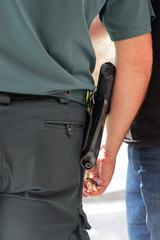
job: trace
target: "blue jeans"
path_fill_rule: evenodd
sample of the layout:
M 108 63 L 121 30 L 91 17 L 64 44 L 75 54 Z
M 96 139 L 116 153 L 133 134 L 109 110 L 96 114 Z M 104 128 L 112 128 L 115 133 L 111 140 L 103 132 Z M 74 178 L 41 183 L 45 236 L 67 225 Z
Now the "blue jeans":
M 127 216 L 128 228 L 129 240 L 160 240 L 160 148 L 137 148 L 128 146 L 128 154 L 129 160 L 127 178 L 126 194 Z

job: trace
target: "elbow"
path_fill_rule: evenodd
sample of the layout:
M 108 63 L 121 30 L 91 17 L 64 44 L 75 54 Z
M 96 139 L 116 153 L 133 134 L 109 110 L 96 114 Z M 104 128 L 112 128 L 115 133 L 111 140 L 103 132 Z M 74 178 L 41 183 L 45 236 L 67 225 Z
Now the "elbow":
M 153 54 L 152 39 L 150 34 L 149 34 L 147 39 L 145 43 L 145 40 L 144 43 L 139 46 L 139 51 L 137 51 L 137 57 L 135 56 L 134 61 L 137 58 L 137 64 L 139 65 L 139 69 L 140 67 L 142 72 L 146 77 L 146 79 L 150 80 L 151 75 L 152 71 L 153 59 Z M 138 66 L 137 67 L 138 69 Z
M 152 70 L 153 58 L 153 53 L 151 33 L 147 34 L 130 39 L 122 41 L 116 43 L 117 63 L 117 65 L 124 66 L 132 72 L 136 75 L 136 73 L 141 75 L 141 74 L 146 76 L 149 81 L 151 74 Z
M 145 54 L 143 58 L 142 56 L 140 63 L 139 64 L 141 65 L 142 69 L 143 72 L 144 70 L 144 75 L 146 75 L 146 80 L 147 78 L 149 83 L 152 72 L 153 58 L 153 54 L 152 49 L 149 50 L 151 51 L 143 54 Z

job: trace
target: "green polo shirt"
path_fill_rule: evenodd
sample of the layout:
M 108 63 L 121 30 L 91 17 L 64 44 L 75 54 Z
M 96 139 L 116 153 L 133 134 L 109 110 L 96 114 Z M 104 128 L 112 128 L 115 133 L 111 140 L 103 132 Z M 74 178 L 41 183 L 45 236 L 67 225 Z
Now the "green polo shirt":
M 151 31 L 151 25 L 150 21 L 153 11 L 149 0 L 55 0 L 0 0 L 0 91 L 16 93 L 46 95 L 55 95 L 58 91 L 81 89 L 86 89 L 93 90 L 94 83 L 92 75 L 95 65 L 95 56 L 89 35 L 89 31 L 92 21 L 100 11 L 100 18 L 107 29 L 113 41 L 117 41 L 133 37 L 147 33 Z

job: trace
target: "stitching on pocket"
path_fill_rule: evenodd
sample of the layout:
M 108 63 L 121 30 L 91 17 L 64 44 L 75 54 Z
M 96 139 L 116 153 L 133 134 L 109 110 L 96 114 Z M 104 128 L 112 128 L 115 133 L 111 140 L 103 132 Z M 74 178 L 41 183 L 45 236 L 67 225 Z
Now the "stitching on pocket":
M 44 124 L 43 122 L 44 127 L 48 127 L 52 128 L 50 127 L 65 128 L 67 124 L 68 125 L 73 125 L 74 128 L 78 129 L 82 129 L 84 127 L 84 123 L 82 122 L 77 122 L 79 121 L 75 122 L 63 121 L 47 120 L 44 120 Z
M 84 124 L 81 122 L 70 122 L 62 121 L 48 120 L 44 120 L 44 127 L 50 129 L 48 128 L 53 129 L 57 129 L 65 131 L 66 134 L 69 138 L 73 136 L 76 132 L 84 129 Z

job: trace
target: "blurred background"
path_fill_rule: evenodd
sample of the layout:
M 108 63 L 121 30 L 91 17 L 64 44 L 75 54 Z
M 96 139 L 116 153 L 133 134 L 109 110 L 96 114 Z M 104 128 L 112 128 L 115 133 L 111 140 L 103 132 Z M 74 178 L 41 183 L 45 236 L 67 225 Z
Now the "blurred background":
M 127 231 L 126 216 L 125 195 L 125 191 L 127 164 L 127 146 L 124 142 L 121 147 L 117 157 L 116 169 L 112 180 L 109 186 L 106 191 L 102 196 L 93 198 L 88 198 L 83 200 L 83 206 L 88 218 L 89 223 L 91 224 L 92 228 L 89 233 L 91 240 L 128 240 Z M 105 37 L 93 43 L 93 46 L 95 50 L 97 61 L 95 70 L 93 75 L 96 83 L 97 82 L 99 71 L 101 64 L 107 61 L 114 63 L 115 61 L 115 51 L 113 42 L 111 42 L 109 36 L 108 38 L 107 33 Z

